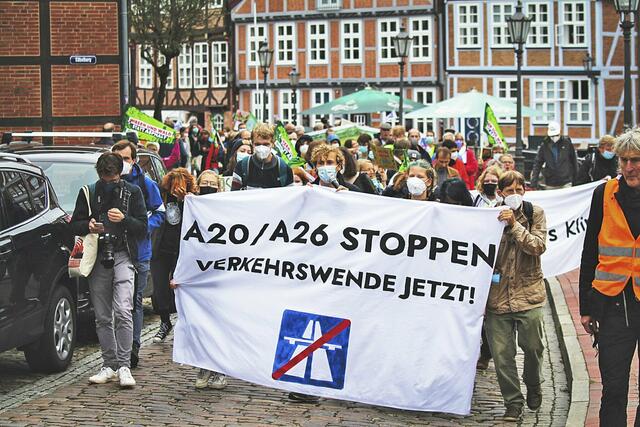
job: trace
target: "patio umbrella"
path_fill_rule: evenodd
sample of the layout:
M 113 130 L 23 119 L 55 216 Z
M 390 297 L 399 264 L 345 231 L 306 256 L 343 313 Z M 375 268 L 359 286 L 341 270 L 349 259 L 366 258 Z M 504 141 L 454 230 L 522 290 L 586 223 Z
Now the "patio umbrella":
M 497 117 L 516 117 L 517 105 L 510 101 L 483 93 L 474 89 L 468 92 L 459 94 L 453 97 L 421 109 L 412 111 L 405 116 L 407 119 L 426 118 L 471 118 L 475 117 L 480 118 L 484 117 L 485 106 L 488 102 Z M 529 107 L 523 106 L 522 111 L 522 116 L 547 116 L 544 113 Z
M 336 99 L 328 103 L 311 108 L 302 112 L 301 115 L 310 115 L 315 114 L 319 115 L 326 114 L 358 114 L 375 113 L 383 111 L 395 111 L 399 110 L 399 98 L 398 96 L 366 87 L 363 89 Z M 425 107 L 425 105 L 403 98 L 403 109 L 407 112 L 417 110 Z

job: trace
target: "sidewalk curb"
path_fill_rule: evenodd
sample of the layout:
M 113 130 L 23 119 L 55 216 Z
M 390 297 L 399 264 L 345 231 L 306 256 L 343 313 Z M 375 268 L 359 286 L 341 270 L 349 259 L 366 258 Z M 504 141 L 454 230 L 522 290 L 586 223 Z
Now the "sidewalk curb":
M 566 369 L 571 399 L 566 426 L 584 426 L 586 420 L 589 403 L 589 377 L 584 357 L 577 336 L 576 330 L 560 284 L 555 276 L 545 281 L 555 323 L 556 330 L 559 337 L 559 342 L 563 360 Z

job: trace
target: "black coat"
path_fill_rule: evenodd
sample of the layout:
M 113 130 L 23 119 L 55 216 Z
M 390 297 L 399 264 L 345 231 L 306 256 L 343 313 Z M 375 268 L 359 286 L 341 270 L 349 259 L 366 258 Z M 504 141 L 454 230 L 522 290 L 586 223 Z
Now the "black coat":
M 531 178 L 531 186 L 534 188 L 538 187 L 539 176 L 541 171 L 545 179 L 545 184 L 552 186 L 562 186 L 570 183 L 575 184 L 578 170 L 576 151 L 569 137 L 562 136 L 556 144 L 547 136 L 540 146 L 534 162 Z M 553 150 L 554 143 L 558 146 L 558 154 L 557 159 L 554 157 Z
M 616 177 L 618 173 L 618 160 L 616 156 L 608 160 L 603 157 L 599 151 L 591 152 L 586 156 L 579 169 L 576 184 L 583 184 L 600 180 L 608 176 L 612 178 Z

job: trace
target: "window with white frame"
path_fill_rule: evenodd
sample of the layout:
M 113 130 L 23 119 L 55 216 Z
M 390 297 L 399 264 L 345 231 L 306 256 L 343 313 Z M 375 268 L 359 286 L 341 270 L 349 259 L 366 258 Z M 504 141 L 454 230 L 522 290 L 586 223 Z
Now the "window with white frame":
M 223 0 L 210 0 L 209 8 L 222 8 L 223 6 Z
M 224 127 L 224 117 L 223 115 L 218 113 L 218 114 L 213 115 L 212 119 L 211 119 L 214 129 L 220 132 L 222 132 Z
M 481 46 L 480 31 L 480 14 L 482 9 L 480 4 L 456 4 L 456 22 L 458 26 L 457 39 L 457 48 L 477 48 Z
M 180 88 L 190 88 L 192 85 L 192 52 L 190 44 L 182 44 L 181 47 L 181 51 L 178 57 L 178 82 Z
M 293 100 L 293 92 L 290 90 L 281 90 L 279 93 L 279 108 L 280 106 L 279 116 L 283 123 L 293 122 L 294 119 L 293 114 L 294 107 Z M 298 122 L 297 117 L 295 122 Z M 297 112 L 300 110 L 296 108 Z
M 341 0 L 316 0 L 316 9 L 319 10 L 335 10 L 340 8 L 341 6 Z
M 399 19 L 380 19 L 378 22 L 378 48 L 379 62 L 383 63 L 396 62 L 398 58 L 394 46 L 393 39 L 399 32 Z
M 167 81 L 166 86 L 167 89 L 173 89 L 173 61 L 172 61 L 170 62 L 169 63 L 169 73 L 167 77 Z M 159 61 L 160 65 L 164 65 L 166 61 L 166 57 L 162 54 L 159 54 Z
M 357 125 L 364 126 L 368 124 L 367 119 L 367 115 L 365 114 L 352 114 L 354 115 L 350 115 L 349 120 Z
M 276 34 L 276 64 L 281 65 L 295 65 L 295 24 L 277 24 L 275 28 Z
M 249 25 L 248 28 L 247 47 L 247 51 L 248 65 L 252 66 L 259 65 L 259 60 L 257 54 L 259 47 L 260 42 L 267 40 L 268 35 L 267 32 L 267 28 L 266 24 L 259 24 L 257 25 Z
M 546 123 L 549 121 L 559 121 L 559 116 L 558 101 L 560 97 L 559 85 L 559 81 L 555 80 L 544 80 L 532 79 L 533 105 L 535 109 L 546 114 L 547 115 L 533 117 L 533 123 Z
M 507 22 L 507 18 L 513 15 L 514 8 L 512 4 L 506 3 L 495 3 L 491 5 L 491 22 L 492 34 L 491 39 L 493 48 L 512 48 L 512 44 Z
M 516 103 L 517 99 L 518 90 L 517 85 L 517 80 L 513 79 L 494 79 L 494 94 L 499 98 L 507 100 Z M 498 117 L 498 121 L 508 123 L 515 122 L 515 117 Z
M 413 88 L 413 100 L 421 104 L 428 106 L 435 103 L 436 97 L 436 90 L 432 88 Z M 436 131 L 436 119 L 413 119 L 413 127 L 417 128 L 423 133 L 429 130 Z
M 328 63 L 328 47 L 329 43 L 328 38 L 328 24 L 325 22 L 311 21 L 307 23 L 308 53 L 308 58 L 309 64 L 324 64 Z
M 341 22 L 341 63 L 362 63 L 362 21 L 356 20 L 345 20 Z
M 139 87 L 144 89 L 148 89 L 152 88 L 153 84 L 153 75 L 154 73 L 153 66 L 143 57 L 142 52 L 144 47 L 140 45 L 139 50 L 138 73 L 139 79 Z M 152 56 L 154 54 L 150 51 Z
M 311 108 L 331 102 L 332 98 L 332 91 L 330 90 L 316 89 L 318 90 L 312 90 L 311 95 Z M 310 125 L 312 126 L 323 117 L 319 115 L 310 115 Z M 330 115 L 329 119 L 330 123 L 334 118 Z
M 587 25 L 587 5 L 585 1 L 562 2 L 562 8 L 560 13 L 561 17 L 561 45 L 565 47 L 582 47 L 587 45 L 586 31 Z
M 266 93 L 266 100 L 267 114 L 266 121 L 263 118 L 263 90 L 252 90 L 252 111 L 254 115 L 259 122 L 268 122 L 272 116 L 272 112 L 271 91 L 267 90 Z
M 410 34 L 413 39 L 410 55 L 410 59 L 413 61 L 431 61 L 432 29 L 432 21 L 431 17 L 417 17 L 409 19 L 409 28 Z
M 576 80 L 569 82 L 570 86 L 570 93 L 568 99 L 568 123 L 575 124 L 591 123 L 591 111 L 590 88 L 590 80 Z
M 532 19 L 527 44 L 528 47 L 550 47 L 550 16 L 549 3 L 544 3 L 540 2 L 538 3 L 527 3 L 527 15 Z
M 212 64 L 212 87 L 223 87 L 227 85 L 227 76 L 228 58 L 227 43 L 223 40 L 218 42 L 212 42 L 211 48 L 212 48 L 211 60 Z
M 209 82 L 209 75 L 208 71 L 209 67 L 208 54 L 208 43 L 195 43 L 193 46 L 194 62 L 193 60 L 194 74 L 194 88 L 204 88 L 208 86 Z

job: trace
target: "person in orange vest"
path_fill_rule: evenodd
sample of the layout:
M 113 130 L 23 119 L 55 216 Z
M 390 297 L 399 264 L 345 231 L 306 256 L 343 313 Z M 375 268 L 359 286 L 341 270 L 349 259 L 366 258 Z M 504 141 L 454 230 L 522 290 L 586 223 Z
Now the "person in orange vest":
M 614 151 L 618 158 L 622 176 L 609 180 L 594 190 L 582 254 L 579 287 L 581 323 L 587 333 L 594 335 L 594 341 L 599 347 L 599 365 L 602 381 L 602 396 L 599 416 L 601 426 L 626 426 L 628 393 L 631 363 L 640 339 L 640 128 L 635 128 L 616 138 Z M 640 424 L 640 405 L 636 413 L 635 425 Z

